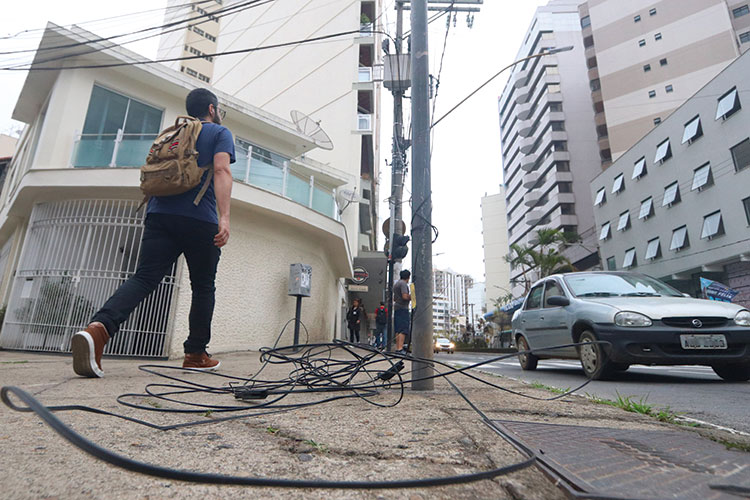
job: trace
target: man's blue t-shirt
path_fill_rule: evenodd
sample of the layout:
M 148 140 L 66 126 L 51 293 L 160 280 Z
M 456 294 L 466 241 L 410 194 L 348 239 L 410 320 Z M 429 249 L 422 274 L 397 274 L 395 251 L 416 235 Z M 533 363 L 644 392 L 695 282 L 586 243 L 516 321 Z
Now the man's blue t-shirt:
M 202 186 L 209 172 L 205 172 L 199 185 L 184 194 L 170 196 L 152 197 L 149 201 L 146 213 L 157 213 L 187 216 L 203 221 L 218 224 L 216 201 L 213 178 L 198 206 L 193 203 Z M 213 162 L 213 158 L 216 153 L 224 152 L 230 154 L 230 164 L 235 162 L 235 149 L 232 134 L 226 127 L 212 123 L 204 122 L 196 143 L 196 148 L 199 154 L 198 159 L 198 166 L 203 167 Z

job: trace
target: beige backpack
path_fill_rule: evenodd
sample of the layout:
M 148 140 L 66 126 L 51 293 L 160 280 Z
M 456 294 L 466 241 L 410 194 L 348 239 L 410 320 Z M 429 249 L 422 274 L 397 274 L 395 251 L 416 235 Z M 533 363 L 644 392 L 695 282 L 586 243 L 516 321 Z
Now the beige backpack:
M 144 195 L 144 205 L 151 196 L 170 196 L 184 193 L 196 187 L 200 182 L 205 170 L 209 171 L 202 188 L 195 198 L 193 203 L 197 206 L 208 188 L 213 176 L 213 163 L 204 168 L 197 165 L 198 153 L 195 147 L 197 139 L 202 128 L 201 120 L 187 116 L 178 116 L 174 124 L 161 132 L 154 142 L 146 159 L 146 164 L 140 168 L 140 188 Z

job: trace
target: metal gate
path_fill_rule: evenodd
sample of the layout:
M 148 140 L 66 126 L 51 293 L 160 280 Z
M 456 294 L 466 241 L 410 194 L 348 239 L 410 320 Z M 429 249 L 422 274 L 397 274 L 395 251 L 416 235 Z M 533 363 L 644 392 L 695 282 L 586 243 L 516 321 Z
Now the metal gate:
M 39 203 L 34 206 L 14 282 L 0 339 L 0 346 L 10 349 L 69 353 L 72 334 L 86 326 L 93 314 L 125 280 L 134 274 L 138 259 L 143 228 L 143 211 L 135 213 L 139 202 L 127 200 L 68 200 L 70 201 Z M 168 334 L 171 325 L 170 314 L 173 296 L 178 290 L 175 265 L 158 287 L 131 315 L 105 349 L 106 354 L 128 356 L 159 357 L 168 353 Z

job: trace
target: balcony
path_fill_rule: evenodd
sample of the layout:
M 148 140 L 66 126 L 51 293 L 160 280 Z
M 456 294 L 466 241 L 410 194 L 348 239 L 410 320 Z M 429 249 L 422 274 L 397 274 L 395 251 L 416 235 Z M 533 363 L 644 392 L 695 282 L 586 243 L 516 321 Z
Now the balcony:
M 531 96 L 531 93 L 529 89 L 525 88 L 520 90 L 519 90 L 516 96 L 515 101 L 516 105 L 519 105 L 524 104 L 528 102 Z
M 524 196 L 524 202 L 525 206 L 529 207 L 533 207 L 537 205 L 543 197 L 543 194 L 541 190 L 535 190 L 527 192 Z
M 528 70 L 520 70 L 514 74 L 514 80 L 513 84 L 516 89 L 520 89 L 528 85 L 529 79 L 530 74 Z
M 521 169 L 527 172 L 531 172 L 535 168 L 538 158 L 538 154 L 528 154 L 521 159 L 520 166 Z
M 516 115 L 519 120 L 526 120 L 530 118 L 532 114 L 533 108 L 533 103 L 532 102 L 521 104 L 516 107 Z
M 75 138 L 71 166 L 79 168 L 128 167 L 139 167 L 144 164 L 150 148 L 157 134 L 125 134 L 120 128 L 116 134 L 80 134 Z
M 523 187 L 526 189 L 530 189 L 534 187 L 537 183 L 541 177 L 540 172 L 530 172 L 525 174 L 523 178 Z
M 533 132 L 535 128 L 532 120 L 522 120 L 524 121 L 519 121 L 517 126 L 518 128 L 518 134 L 522 137 L 529 137 Z
M 536 209 L 538 210 L 532 210 L 527 213 L 525 219 L 526 224 L 530 226 L 536 225 L 544 216 L 544 211 Z
M 528 137 L 520 140 L 519 143 L 519 148 L 522 154 L 529 154 L 534 148 L 536 141 L 536 137 Z

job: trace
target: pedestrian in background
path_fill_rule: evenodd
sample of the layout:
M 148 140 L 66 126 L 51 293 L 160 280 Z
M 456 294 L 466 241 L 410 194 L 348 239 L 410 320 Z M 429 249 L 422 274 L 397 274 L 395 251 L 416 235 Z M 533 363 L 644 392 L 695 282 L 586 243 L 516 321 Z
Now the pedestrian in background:
M 385 304 L 382 300 L 379 306 L 376 310 L 375 316 L 376 332 L 376 347 L 383 349 L 385 345 L 385 332 L 387 324 L 387 307 L 386 309 Z
M 358 298 L 353 298 L 352 305 L 347 313 L 346 317 L 348 326 L 350 343 L 360 343 L 360 330 L 362 321 L 365 317 L 365 313 L 364 309 L 361 305 L 361 300 Z
M 394 312 L 394 330 L 396 342 L 396 352 L 403 354 L 407 352 L 404 346 L 410 331 L 410 319 L 409 308 L 411 300 L 411 295 L 409 285 L 409 281 L 411 274 L 407 269 L 400 272 L 400 279 L 395 283 L 393 288 Z

